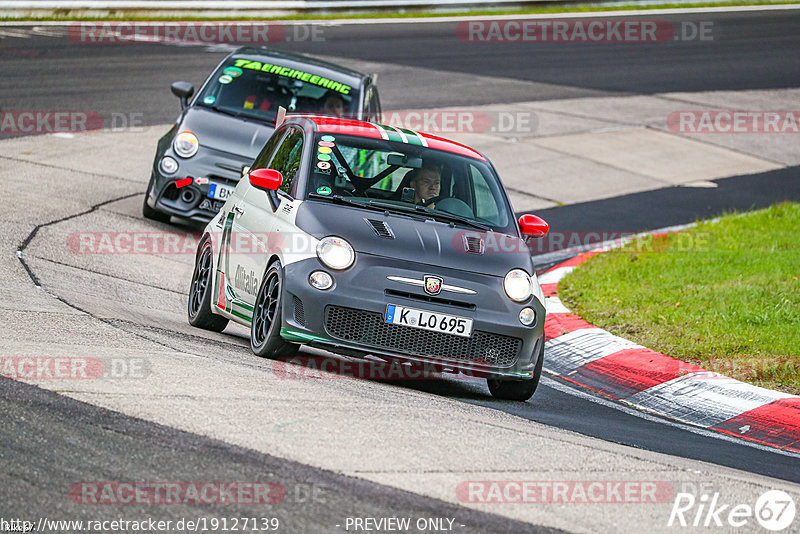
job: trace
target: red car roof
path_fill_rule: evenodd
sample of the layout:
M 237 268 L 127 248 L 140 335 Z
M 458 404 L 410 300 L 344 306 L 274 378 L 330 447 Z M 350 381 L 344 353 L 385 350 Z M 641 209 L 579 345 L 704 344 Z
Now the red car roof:
M 287 115 L 286 120 L 297 118 L 303 118 L 312 121 L 319 133 L 325 133 L 351 135 L 377 139 L 384 139 L 429 147 L 433 149 L 445 151 L 479 160 L 486 161 L 481 154 L 469 147 L 456 142 L 421 132 L 368 122 L 327 116 L 305 115 Z

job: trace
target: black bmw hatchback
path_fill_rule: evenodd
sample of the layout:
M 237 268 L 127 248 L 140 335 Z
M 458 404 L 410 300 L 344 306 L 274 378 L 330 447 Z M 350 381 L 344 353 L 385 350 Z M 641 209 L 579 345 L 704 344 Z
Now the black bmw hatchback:
M 233 52 L 220 63 L 196 94 L 191 83 L 178 81 L 172 84 L 172 93 L 180 99 L 182 110 L 173 127 L 159 140 L 142 208 L 144 217 L 164 222 L 175 216 L 205 222 L 209 220 L 220 210 L 242 176 L 274 131 L 279 106 L 291 113 L 308 113 L 377 121 L 381 114 L 380 100 L 375 83 L 376 76 L 371 76 L 330 63 L 305 56 L 266 48 L 244 47 Z

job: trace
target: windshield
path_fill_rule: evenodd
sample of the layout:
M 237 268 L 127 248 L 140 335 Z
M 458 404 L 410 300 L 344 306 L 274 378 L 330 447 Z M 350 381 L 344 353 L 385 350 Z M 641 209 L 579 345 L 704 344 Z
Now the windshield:
M 283 106 L 289 112 L 319 114 L 338 116 L 355 116 L 358 104 L 358 90 L 337 80 L 319 76 L 307 71 L 240 58 L 231 58 L 218 68 L 196 101 L 197 105 L 214 109 L 221 112 L 270 122 L 274 122 L 279 106 Z
M 492 169 L 486 162 L 413 144 L 345 135 L 318 134 L 315 140 L 316 153 L 313 157 L 306 193 L 315 200 L 345 201 L 374 208 L 379 207 L 392 211 L 418 214 L 447 222 L 516 234 L 516 226 L 502 186 Z

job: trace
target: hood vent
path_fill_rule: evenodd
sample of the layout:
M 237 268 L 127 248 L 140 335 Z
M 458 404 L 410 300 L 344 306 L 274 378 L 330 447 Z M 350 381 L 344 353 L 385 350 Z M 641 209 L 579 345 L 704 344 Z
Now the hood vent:
M 475 235 L 464 235 L 464 239 L 465 251 L 469 253 L 482 254 L 484 253 L 484 241 L 481 236 Z
M 365 220 L 377 235 L 378 237 L 386 239 L 394 239 L 395 237 L 390 227 L 385 221 L 370 219 L 365 218 Z

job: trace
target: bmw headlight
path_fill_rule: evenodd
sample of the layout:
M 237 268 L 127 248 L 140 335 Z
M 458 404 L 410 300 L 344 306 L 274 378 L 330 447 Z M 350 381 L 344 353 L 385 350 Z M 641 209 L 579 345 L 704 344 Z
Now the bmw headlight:
M 504 281 L 504 290 L 509 298 L 517 302 L 525 301 L 531 295 L 532 287 L 532 282 L 530 276 L 524 271 L 520 269 L 513 269 L 506 274 Z
M 354 263 L 355 257 L 355 253 L 352 247 L 347 241 L 342 238 L 333 236 L 329 236 L 322 239 L 317 246 L 317 255 L 321 262 L 328 267 L 335 270 L 341 270 L 349 268 Z
M 193 133 L 186 131 L 177 135 L 173 142 L 173 148 L 177 155 L 184 158 L 189 158 L 196 154 L 199 148 L 199 143 L 197 138 Z

